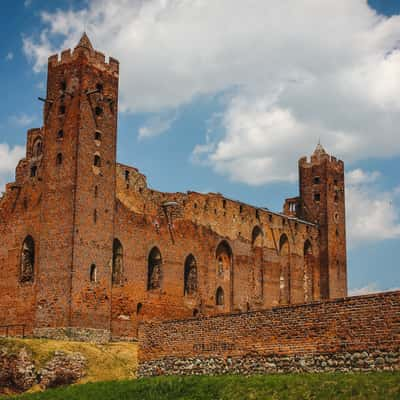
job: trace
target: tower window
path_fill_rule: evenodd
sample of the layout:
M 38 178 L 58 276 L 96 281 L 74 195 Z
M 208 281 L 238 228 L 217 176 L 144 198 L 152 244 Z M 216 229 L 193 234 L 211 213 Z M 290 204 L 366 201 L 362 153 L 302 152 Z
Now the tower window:
M 223 209 L 226 209 L 226 200 L 224 199 L 222 203 L 223 203 Z
M 243 205 L 240 205 L 239 209 L 239 213 L 242 214 L 243 210 Z
M 61 153 L 58 153 L 56 157 L 56 165 L 61 165 L 63 160 L 63 157 Z
M 67 84 L 65 80 L 63 80 L 60 85 L 60 87 L 62 91 L 66 91 L 67 87 Z
M 220 287 L 219 287 L 216 292 L 216 305 L 224 305 L 224 292 L 222 288 Z
M 313 178 L 313 183 L 316 184 L 320 184 L 320 178 L 321 177 L 317 176 Z
M 338 180 L 336 179 L 334 179 L 334 185 L 337 186 L 338 184 Z
M 99 155 L 95 155 L 94 158 L 94 166 L 99 167 L 101 167 L 101 159 Z
M 62 138 L 64 137 L 64 133 L 63 130 L 59 130 L 57 134 L 57 138 L 61 139 Z
M 128 170 L 125 170 L 125 181 L 129 181 L 129 175 L 130 175 Z
M 97 132 L 96 130 L 94 139 L 97 141 L 101 141 L 101 134 L 98 130 Z
M 142 311 L 143 306 L 142 303 L 138 303 L 137 306 L 136 311 L 137 315 L 140 315 Z
M 319 202 L 320 202 L 320 193 L 314 193 L 314 201 Z
M 61 115 L 65 114 L 66 110 L 66 109 L 65 105 L 61 105 L 59 108 L 59 114 Z
M 95 224 L 97 223 L 97 211 L 95 208 L 93 215 L 93 219 Z
M 97 83 L 96 86 L 96 90 L 101 93 L 103 92 L 103 84 L 101 83 Z
M 97 268 L 95 264 L 92 264 L 90 267 L 90 282 L 96 282 L 97 280 Z
M 334 202 L 337 203 L 338 203 L 339 199 L 339 195 L 338 191 L 336 191 L 334 197 Z
M 37 173 L 37 166 L 32 166 L 30 171 L 30 175 L 31 177 L 35 177 Z
M 103 111 L 104 110 L 100 107 L 98 105 L 95 109 L 95 113 L 97 117 L 98 116 L 102 115 Z
M 98 186 L 96 185 L 94 189 L 94 197 L 97 198 L 98 196 Z

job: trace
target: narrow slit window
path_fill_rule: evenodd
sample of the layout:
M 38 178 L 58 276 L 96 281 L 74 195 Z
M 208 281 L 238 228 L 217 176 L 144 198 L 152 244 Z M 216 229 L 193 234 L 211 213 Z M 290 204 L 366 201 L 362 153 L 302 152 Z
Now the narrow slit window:
M 99 167 L 101 167 L 101 159 L 99 155 L 95 155 L 94 158 L 94 166 Z
M 314 201 L 319 202 L 320 202 L 320 193 L 314 193 Z
M 61 105 L 59 108 L 59 114 L 61 115 L 65 114 L 66 110 L 66 109 L 65 105 Z
M 63 161 L 63 157 L 61 153 L 58 153 L 56 157 L 56 163 L 57 165 L 61 165 Z
M 96 282 L 97 280 L 97 268 L 95 264 L 92 264 L 90 268 L 90 282 Z
M 95 140 L 97 141 L 101 141 L 101 133 L 98 131 L 96 131 L 95 134 Z
M 64 132 L 63 130 L 59 130 L 57 134 L 57 138 L 60 139 L 64 137 Z
M 103 109 L 100 107 L 98 105 L 95 109 L 95 112 L 96 116 L 101 116 L 103 113 Z
M 30 175 L 31 177 L 35 177 L 37 173 L 37 166 L 32 166 L 30 171 Z

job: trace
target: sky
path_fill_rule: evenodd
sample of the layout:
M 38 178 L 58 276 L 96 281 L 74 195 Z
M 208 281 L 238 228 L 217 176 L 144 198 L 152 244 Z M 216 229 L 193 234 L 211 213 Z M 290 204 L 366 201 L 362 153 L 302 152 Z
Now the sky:
M 120 91 L 118 139 L 118 161 L 136 167 L 147 176 L 149 186 L 162 191 L 180 191 L 219 192 L 228 197 L 281 212 L 284 199 L 298 194 L 297 161 L 301 156 L 311 155 L 319 139 L 328 152 L 344 160 L 346 168 L 346 198 L 349 288 L 351 295 L 400 288 L 400 269 L 395 255 L 400 243 L 400 136 L 397 130 L 400 124 L 400 2 L 396 0 L 267 0 L 112 0 L 56 0 L 21 0 L 2 2 L 0 48 L 0 84 L 3 89 L 0 111 L 0 190 L 13 179 L 15 166 L 24 153 L 27 129 L 42 126 L 42 105 L 36 98 L 45 94 L 47 56 L 66 48 L 74 47 L 85 29 L 95 48 L 120 60 Z

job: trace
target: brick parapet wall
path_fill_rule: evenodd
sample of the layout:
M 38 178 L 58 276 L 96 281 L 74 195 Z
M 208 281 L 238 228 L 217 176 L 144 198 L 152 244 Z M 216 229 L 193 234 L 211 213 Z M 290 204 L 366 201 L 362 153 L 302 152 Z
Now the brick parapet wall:
M 300 371 L 394 369 L 400 369 L 399 359 L 400 337 L 400 291 L 339 299 L 294 306 L 272 308 L 268 310 L 246 313 L 231 314 L 197 319 L 177 320 L 160 323 L 142 324 L 139 329 L 139 374 L 143 376 L 163 374 L 191 374 L 281 372 Z

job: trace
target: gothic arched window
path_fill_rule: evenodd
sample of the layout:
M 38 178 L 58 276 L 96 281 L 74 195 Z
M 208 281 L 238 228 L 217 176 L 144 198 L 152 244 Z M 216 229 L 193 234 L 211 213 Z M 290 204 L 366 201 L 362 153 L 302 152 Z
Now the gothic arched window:
M 280 304 L 290 304 L 290 253 L 288 237 L 283 233 L 279 241 L 280 259 Z
M 114 239 L 113 246 L 113 252 L 112 273 L 112 283 L 115 284 L 120 284 L 122 283 L 123 271 L 123 248 L 121 243 L 118 239 Z
M 224 292 L 222 288 L 220 287 L 219 286 L 216 292 L 216 305 L 224 305 Z
M 162 259 L 161 254 L 158 248 L 154 247 L 151 251 L 148 258 L 148 290 L 158 289 L 161 288 L 162 274 Z
M 196 293 L 198 285 L 197 280 L 197 268 L 196 261 L 193 255 L 191 253 L 186 259 L 184 269 L 184 294 L 187 295 L 192 295 Z
M 24 241 L 22 246 L 21 255 L 20 276 L 20 280 L 22 283 L 29 282 L 34 282 L 34 276 L 35 254 L 35 248 L 34 241 L 32 236 L 27 236 Z
M 95 264 L 92 264 L 90 267 L 90 282 L 96 282 L 97 280 L 97 268 Z
M 42 155 L 43 151 L 43 144 L 41 138 L 39 138 L 41 137 L 37 138 L 33 145 L 32 150 L 32 155 L 35 159 L 36 158 Z
M 227 242 L 226 241 L 222 241 L 218 246 L 216 251 L 217 269 L 217 273 L 218 275 L 222 275 L 225 271 L 229 271 L 231 269 L 232 261 L 232 252 L 231 248 Z

